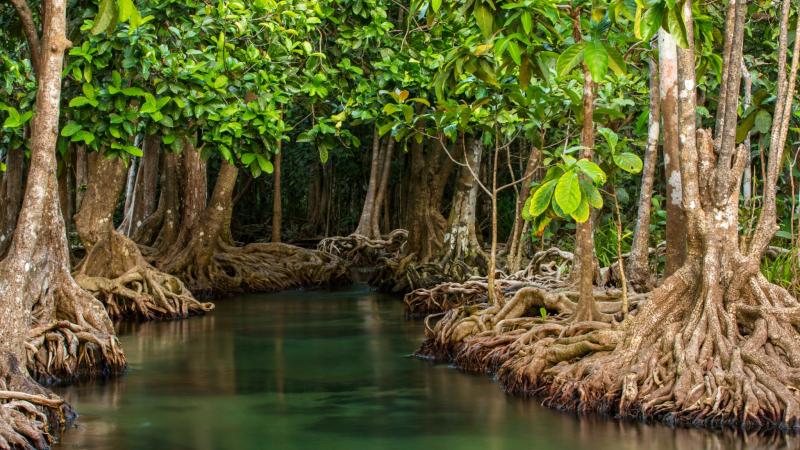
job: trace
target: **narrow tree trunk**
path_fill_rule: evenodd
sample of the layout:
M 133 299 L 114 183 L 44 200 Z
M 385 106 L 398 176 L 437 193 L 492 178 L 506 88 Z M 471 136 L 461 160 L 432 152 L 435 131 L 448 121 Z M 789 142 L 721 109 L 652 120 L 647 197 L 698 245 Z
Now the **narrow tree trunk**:
M 521 183 L 516 205 L 514 223 L 507 247 L 508 247 L 507 264 L 509 273 L 513 273 L 521 269 L 523 243 L 523 237 L 527 229 L 527 225 L 522 216 L 522 210 L 530 195 L 530 185 L 535 172 L 541 161 L 541 153 L 536 146 L 531 145 L 530 152 L 524 174 Z
M 592 213 L 585 222 L 576 224 L 576 267 L 578 275 L 579 299 L 575 317 L 575 321 L 592 320 L 600 316 L 593 294 L 594 268 L 594 254 L 593 217 Z M 583 95 L 583 120 L 581 136 L 582 158 L 592 159 L 595 141 L 593 120 L 595 93 L 595 83 L 592 79 L 588 66 L 584 62 L 583 67 L 584 80 Z M 579 18 L 575 18 L 573 32 L 576 42 L 581 39 Z
M 649 268 L 649 236 L 651 208 L 655 174 L 655 169 L 657 164 L 660 129 L 661 105 L 659 90 L 659 74 L 657 65 L 651 58 L 650 63 L 650 109 L 648 125 L 648 137 L 645 151 L 641 185 L 636 222 L 632 244 L 627 266 L 627 277 L 636 290 L 641 292 L 649 291 L 652 285 L 651 274 Z
M 660 74 L 661 110 L 663 121 L 664 151 L 665 172 L 667 189 L 666 196 L 666 210 L 667 214 L 666 225 L 666 255 L 665 276 L 671 275 L 682 265 L 686 255 L 686 219 L 682 204 L 682 183 L 680 167 L 680 154 L 678 106 L 678 48 L 675 40 L 667 31 L 659 30 L 659 68 Z M 689 120 L 688 116 L 683 120 Z
M 75 196 L 75 205 L 76 211 L 80 209 L 85 190 L 88 183 L 88 161 L 86 147 L 83 145 L 76 145 L 75 150 L 75 187 L 76 191 Z
M 272 226 L 272 234 L 271 238 L 272 242 L 277 243 L 281 242 L 282 208 L 281 170 L 282 153 L 281 146 L 281 141 L 278 142 L 278 151 L 275 156 L 273 178 L 273 203 Z
M 363 206 L 358 225 L 354 233 L 372 239 L 379 237 L 379 231 L 374 228 L 375 218 L 378 212 L 376 205 L 376 196 L 381 176 L 380 172 L 382 168 L 382 153 L 384 152 L 381 139 L 376 127 L 373 133 L 372 153 L 369 182 Z
M 5 255 L 11 240 L 16 224 L 23 198 L 24 168 L 24 152 L 20 149 L 9 149 L 6 160 L 6 170 L 3 180 L 2 189 L 0 189 L 2 193 L 2 205 L 0 205 L 0 211 L 2 211 L 2 217 L 0 217 L 0 259 Z
M 161 138 L 157 135 L 148 135 L 143 142 L 143 155 L 139 162 L 130 203 L 126 209 L 127 214 L 119 230 L 129 237 L 134 235 L 142 225 L 145 219 L 155 212 L 157 205 L 157 198 L 158 182 L 160 174 L 159 168 L 161 148 Z
M 373 214 L 373 220 L 372 227 L 380 237 L 381 233 L 381 228 L 379 224 L 379 219 L 382 210 L 385 216 L 385 226 L 387 231 L 390 231 L 390 225 L 388 222 L 388 200 L 386 194 L 391 174 L 391 168 L 394 149 L 396 144 L 393 138 L 387 138 L 387 142 L 384 148 L 385 150 L 382 160 L 383 165 L 381 171 L 379 186 L 375 199 L 375 214 Z

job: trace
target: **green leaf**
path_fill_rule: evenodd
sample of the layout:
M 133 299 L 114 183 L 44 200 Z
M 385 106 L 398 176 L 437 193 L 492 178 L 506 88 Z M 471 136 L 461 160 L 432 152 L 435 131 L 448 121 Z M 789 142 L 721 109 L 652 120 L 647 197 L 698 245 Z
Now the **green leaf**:
M 590 206 L 596 209 L 601 209 L 603 206 L 603 200 L 602 196 L 596 186 L 590 181 L 585 179 L 581 179 L 580 182 L 581 188 L 583 195 L 587 200 Z
M 74 135 L 76 133 L 82 129 L 82 126 L 79 124 L 74 122 L 70 122 L 63 128 L 61 132 L 61 136 L 65 137 L 69 137 Z
M 586 198 L 581 198 L 578 207 L 574 211 L 570 213 L 571 217 L 577 222 L 582 223 L 586 222 L 589 218 L 590 212 L 589 204 Z
M 475 6 L 473 14 L 479 27 L 485 38 L 491 37 L 493 33 L 494 21 L 494 16 L 489 7 L 481 3 Z
M 432 8 L 434 12 L 438 12 L 441 6 L 442 0 L 432 0 L 431 3 L 431 8 Z
M 588 41 L 585 46 L 584 53 L 584 59 L 594 81 L 599 82 L 604 79 L 608 69 L 609 59 L 604 45 L 598 41 Z
M 545 212 L 549 207 L 554 192 L 556 188 L 557 180 L 552 180 L 543 184 L 536 190 L 531 198 L 531 201 L 529 207 L 530 216 L 536 217 Z
M 623 170 L 634 174 L 639 173 L 642 169 L 643 164 L 641 159 L 635 154 L 628 152 L 622 152 L 613 156 L 614 163 Z
M 508 44 L 508 50 L 511 57 L 515 64 L 520 65 L 521 63 L 521 50 L 518 44 L 514 41 L 510 41 Z
M 656 3 L 648 8 L 641 17 L 640 21 L 638 23 L 638 28 L 639 32 L 636 36 L 643 41 L 649 41 L 658 31 L 662 25 L 664 12 L 664 4 Z
M 132 0 L 119 0 L 118 3 L 119 12 L 118 13 L 118 20 L 123 23 L 128 21 L 136 9 L 134 4 Z
M 581 42 L 576 44 L 575 44 L 565 50 L 558 58 L 556 64 L 556 70 L 559 77 L 563 77 L 583 61 L 585 42 Z
M 250 165 L 256 158 L 256 154 L 250 153 L 244 153 L 246 154 L 242 154 L 241 159 L 242 164 L 245 165 Z
M 577 165 L 581 170 L 584 174 L 592 180 L 594 184 L 599 185 L 605 184 L 606 180 L 606 174 L 598 165 L 591 161 L 587 159 L 583 159 L 579 161 L 578 160 Z
M 523 29 L 526 34 L 530 34 L 532 30 L 532 20 L 530 12 L 526 11 L 524 11 L 520 16 L 523 27 Z
M 102 0 L 99 7 L 98 12 L 94 20 L 94 24 L 91 30 L 92 34 L 97 35 L 104 32 L 113 30 L 114 21 L 116 14 L 116 0 Z
M 613 72 L 619 76 L 624 76 L 627 72 L 627 64 L 622 56 L 616 49 L 611 46 L 606 45 L 605 48 L 608 55 L 608 66 Z
M 760 109 L 755 116 L 754 129 L 758 132 L 764 135 L 769 134 L 772 123 L 772 117 L 770 113 L 764 109 Z
M 256 158 L 258 162 L 259 166 L 262 171 L 267 173 L 270 174 L 273 172 L 273 164 L 267 159 L 264 156 L 260 155 L 256 155 Z
M 576 210 L 580 205 L 581 199 L 581 193 L 578 174 L 573 170 L 569 170 L 559 178 L 555 191 L 555 198 L 556 202 L 564 214 L 570 214 Z

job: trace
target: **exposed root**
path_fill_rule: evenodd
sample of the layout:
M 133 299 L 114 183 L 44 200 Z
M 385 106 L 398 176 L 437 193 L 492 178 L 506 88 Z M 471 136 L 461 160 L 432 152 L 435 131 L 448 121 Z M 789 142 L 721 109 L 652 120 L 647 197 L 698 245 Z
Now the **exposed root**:
M 214 249 L 193 249 L 189 247 L 165 269 L 182 278 L 193 292 L 214 295 L 227 295 L 244 292 L 269 292 L 293 288 L 343 285 L 350 282 L 349 272 L 343 261 L 335 256 L 324 252 L 306 249 L 282 243 L 257 243 L 239 247 L 219 242 Z
M 115 335 L 113 326 L 102 304 L 71 280 L 59 284 L 56 293 L 55 310 L 37 304 L 33 310 L 35 325 L 30 329 L 26 343 L 28 371 L 35 379 L 44 384 L 63 382 L 81 378 L 116 375 L 124 371 L 126 364 L 123 352 Z
M 197 301 L 181 280 L 172 275 L 160 271 L 145 261 L 136 244 L 131 240 L 117 232 L 110 232 L 107 238 L 93 246 L 75 273 L 75 280 L 84 289 L 90 292 L 104 304 L 112 321 L 127 318 L 146 320 L 183 318 L 193 315 L 206 313 L 214 309 L 213 303 L 205 303 Z
M 352 234 L 348 236 L 341 236 L 329 237 L 321 240 L 317 247 L 319 251 L 330 253 L 343 259 L 353 266 L 361 267 L 376 266 L 381 258 L 394 258 L 402 252 L 408 237 L 408 230 L 396 229 L 380 239 L 371 239 L 365 236 L 357 234 Z

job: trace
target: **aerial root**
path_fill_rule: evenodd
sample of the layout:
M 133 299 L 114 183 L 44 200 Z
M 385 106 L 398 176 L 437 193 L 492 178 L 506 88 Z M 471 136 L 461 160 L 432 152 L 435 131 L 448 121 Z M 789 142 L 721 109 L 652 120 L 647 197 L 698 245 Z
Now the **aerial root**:
M 352 234 L 348 236 L 337 236 L 325 238 L 318 243 L 317 250 L 337 256 L 345 260 L 351 265 L 359 267 L 375 266 L 383 258 L 394 258 L 402 252 L 408 237 L 408 231 L 403 229 L 396 229 L 385 236 L 375 239 L 357 234 Z
M 146 263 L 132 268 L 120 276 L 112 279 L 100 277 L 93 277 L 82 274 L 75 275 L 76 282 L 103 302 L 111 319 L 135 318 L 144 320 L 185 318 L 194 315 L 203 314 L 214 309 L 214 303 L 199 302 L 178 278 L 158 270 Z

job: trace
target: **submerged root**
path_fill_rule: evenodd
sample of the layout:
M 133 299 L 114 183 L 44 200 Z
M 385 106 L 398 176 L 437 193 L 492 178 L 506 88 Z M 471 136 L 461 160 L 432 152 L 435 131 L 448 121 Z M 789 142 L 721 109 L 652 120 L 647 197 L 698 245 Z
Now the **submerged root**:
M 206 294 L 225 295 L 244 292 L 269 292 L 293 288 L 308 287 L 335 286 L 350 283 L 349 270 L 340 258 L 324 252 L 306 249 L 282 243 L 263 243 L 251 244 L 241 247 L 220 243 L 216 249 L 201 249 L 205 254 L 199 257 L 190 250 L 180 256 L 178 263 L 169 264 L 170 271 L 184 280 L 192 291 Z
M 361 267 L 376 266 L 382 258 L 394 258 L 402 252 L 408 237 L 408 231 L 403 229 L 395 229 L 387 235 L 377 239 L 371 239 L 365 236 L 357 234 L 352 234 L 348 236 L 338 236 L 325 238 L 318 243 L 317 250 L 340 257 L 353 266 Z

